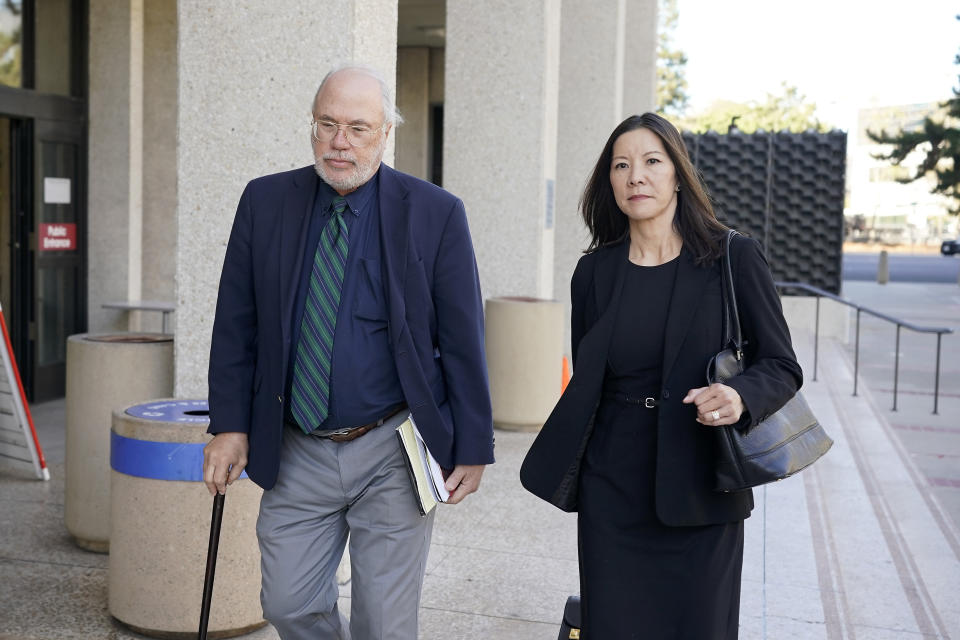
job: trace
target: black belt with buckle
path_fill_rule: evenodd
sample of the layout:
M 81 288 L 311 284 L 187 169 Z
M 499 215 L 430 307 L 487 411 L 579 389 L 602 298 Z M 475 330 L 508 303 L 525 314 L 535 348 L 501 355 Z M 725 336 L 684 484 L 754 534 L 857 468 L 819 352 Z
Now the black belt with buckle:
M 387 415 L 376 421 L 363 425 L 326 432 L 320 433 L 314 432 L 308 435 L 324 438 L 339 443 L 351 441 L 359 437 L 380 426 L 401 411 L 407 408 L 407 404 L 403 403 L 389 411 Z
M 629 404 L 640 405 L 648 409 L 652 409 L 657 407 L 660 404 L 656 397 L 650 396 L 634 396 L 619 392 L 603 392 L 603 396 L 606 398 Z

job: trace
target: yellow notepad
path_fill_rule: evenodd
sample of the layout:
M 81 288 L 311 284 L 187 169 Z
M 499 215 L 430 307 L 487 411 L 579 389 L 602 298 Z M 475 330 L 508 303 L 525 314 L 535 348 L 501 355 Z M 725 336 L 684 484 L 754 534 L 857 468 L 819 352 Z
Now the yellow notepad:
M 445 502 L 449 497 L 449 492 L 445 489 L 443 473 L 439 465 L 426 446 L 419 432 L 411 415 L 395 429 L 397 434 L 401 450 L 405 458 L 420 513 L 425 516 L 435 507 L 438 502 Z

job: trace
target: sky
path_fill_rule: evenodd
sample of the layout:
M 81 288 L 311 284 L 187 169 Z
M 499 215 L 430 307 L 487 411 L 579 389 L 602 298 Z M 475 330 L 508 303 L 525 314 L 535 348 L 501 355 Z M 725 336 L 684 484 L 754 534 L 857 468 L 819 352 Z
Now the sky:
M 786 81 L 817 105 L 818 118 L 847 131 L 855 128 L 858 108 L 944 101 L 952 96 L 951 89 L 957 87 L 960 68 L 953 60 L 960 49 L 960 2 L 943 0 L 741 0 L 678 0 L 679 22 L 673 36 L 673 46 L 687 54 L 686 76 L 691 100 L 688 114 L 706 108 L 717 98 L 737 101 L 764 100 L 767 93 L 781 94 L 781 82 Z

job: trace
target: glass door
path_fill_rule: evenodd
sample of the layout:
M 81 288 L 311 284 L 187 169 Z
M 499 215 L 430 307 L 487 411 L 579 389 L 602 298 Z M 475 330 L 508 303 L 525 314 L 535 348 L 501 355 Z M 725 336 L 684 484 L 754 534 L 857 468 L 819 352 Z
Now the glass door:
M 34 151 L 35 158 L 33 219 L 30 245 L 32 269 L 32 315 L 29 332 L 32 361 L 31 387 L 34 402 L 63 396 L 65 391 L 66 343 L 68 336 L 84 331 L 83 263 L 85 232 L 83 180 L 80 172 L 81 128 L 75 123 L 36 120 Z
M 85 136 L 87 82 L 84 72 L 88 7 L 87 0 L 0 0 L 0 299 L 10 332 L 13 349 L 29 400 L 38 401 L 62 396 L 65 388 L 66 337 L 86 329 Z
M 8 275 L 1 289 L 5 318 L 9 330 L 14 353 L 24 385 L 29 397 L 29 378 L 32 361 L 30 350 L 30 324 L 33 313 L 32 292 L 32 269 L 30 245 L 32 215 L 31 211 L 33 175 L 32 160 L 33 120 L 25 118 L 3 117 L 2 121 L 5 135 L 5 143 L 2 154 L 4 163 L 3 180 L 5 185 L 0 223 L 4 227 L 2 235 L 5 242 L 4 261 L 9 267 Z

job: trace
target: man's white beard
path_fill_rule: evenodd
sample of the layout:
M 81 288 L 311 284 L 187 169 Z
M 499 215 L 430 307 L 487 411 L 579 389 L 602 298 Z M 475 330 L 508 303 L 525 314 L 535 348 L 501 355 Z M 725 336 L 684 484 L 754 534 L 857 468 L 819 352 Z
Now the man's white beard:
M 371 178 L 379 166 L 386 143 L 385 137 L 379 144 L 375 153 L 370 156 L 371 160 L 366 164 L 361 164 L 354 158 L 347 157 L 337 152 L 328 152 L 315 160 L 315 171 L 320 178 L 338 192 L 350 192 L 360 187 Z M 347 176 L 336 180 L 326 174 L 324 163 L 324 159 L 345 159 L 354 162 L 354 170 Z

